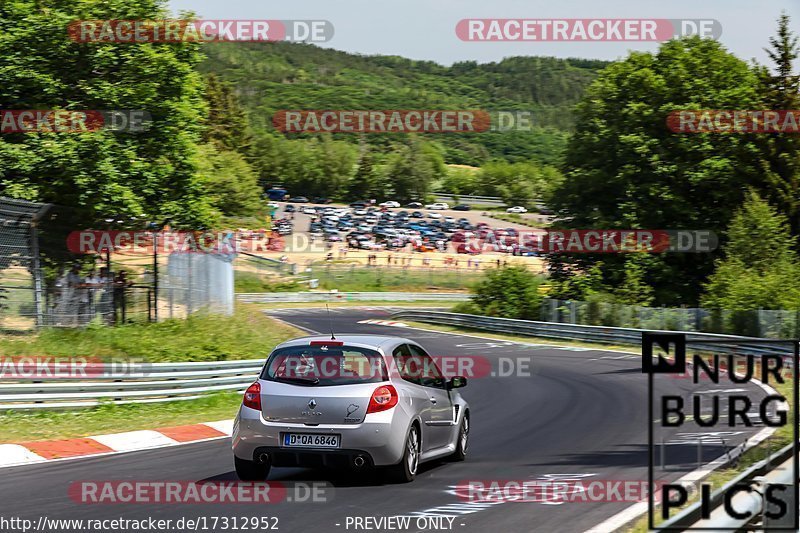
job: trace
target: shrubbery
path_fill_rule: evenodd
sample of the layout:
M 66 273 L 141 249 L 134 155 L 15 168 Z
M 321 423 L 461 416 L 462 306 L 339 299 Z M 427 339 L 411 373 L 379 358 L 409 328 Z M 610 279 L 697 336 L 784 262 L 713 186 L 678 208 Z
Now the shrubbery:
M 484 280 L 477 283 L 473 290 L 474 294 L 472 301 L 461 304 L 454 309 L 455 312 L 469 313 L 508 318 L 535 320 L 539 319 L 542 299 L 539 289 L 543 279 L 522 266 L 509 266 L 507 267 L 488 270 Z

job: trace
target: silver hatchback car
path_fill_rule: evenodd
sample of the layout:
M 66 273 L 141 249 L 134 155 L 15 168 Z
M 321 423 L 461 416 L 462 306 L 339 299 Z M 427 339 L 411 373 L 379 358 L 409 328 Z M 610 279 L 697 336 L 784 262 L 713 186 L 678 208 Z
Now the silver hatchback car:
M 458 376 L 446 380 L 435 361 L 419 344 L 407 339 L 389 336 L 345 335 L 332 338 L 325 336 L 304 337 L 280 344 L 269 356 L 258 380 L 247 389 L 233 428 L 232 443 L 236 473 L 241 480 L 256 481 L 266 479 L 271 467 L 369 468 L 382 466 L 390 478 L 398 482 L 413 481 L 420 463 L 440 458 L 465 459 L 468 448 L 470 414 L 468 405 L 456 389 L 466 385 L 466 377 Z

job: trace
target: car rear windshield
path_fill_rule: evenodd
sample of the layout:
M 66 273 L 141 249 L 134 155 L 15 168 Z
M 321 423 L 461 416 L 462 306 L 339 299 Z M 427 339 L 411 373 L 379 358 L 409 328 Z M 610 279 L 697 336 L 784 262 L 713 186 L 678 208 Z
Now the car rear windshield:
M 362 347 L 314 345 L 315 346 L 295 346 L 278 349 L 272 353 L 261 375 L 261 379 L 305 386 L 323 386 L 374 383 L 388 380 L 388 374 L 383 358 L 379 352 Z

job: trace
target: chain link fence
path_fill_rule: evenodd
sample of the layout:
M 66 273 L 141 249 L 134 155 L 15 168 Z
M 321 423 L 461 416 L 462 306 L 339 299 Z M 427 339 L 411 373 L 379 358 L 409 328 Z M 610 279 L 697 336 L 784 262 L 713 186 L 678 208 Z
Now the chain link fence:
M 39 260 L 37 223 L 49 209 L 48 205 L 0 197 L 0 328 L 14 330 L 29 330 L 44 322 L 43 286 L 43 275 Z
M 741 310 L 737 311 L 686 307 L 677 308 L 636 306 L 597 301 L 572 301 L 553 299 L 545 299 L 542 304 L 541 321 L 575 324 L 662 330 L 690 331 L 742 335 L 766 338 L 797 338 L 800 334 L 800 310 Z
M 165 233 L 139 232 L 150 238 L 144 246 L 109 246 L 101 250 L 78 253 L 69 244 L 71 237 L 82 229 L 74 227 L 73 211 L 59 207 L 0 197 L 0 331 L 10 333 L 31 331 L 39 327 L 84 327 L 92 323 L 107 325 L 181 318 L 202 310 L 231 315 L 234 303 L 232 257 L 218 253 L 198 251 L 183 253 L 169 249 Z

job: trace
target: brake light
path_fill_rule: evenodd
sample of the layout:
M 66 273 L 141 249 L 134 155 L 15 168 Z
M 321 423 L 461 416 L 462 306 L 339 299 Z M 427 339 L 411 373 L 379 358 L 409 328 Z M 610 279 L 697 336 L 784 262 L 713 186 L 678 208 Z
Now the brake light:
M 341 341 L 311 341 L 309 346 L 343 346 L 345 342 Z
M 384 411 L 392 408 L 398 404 L 399 397 L 394 386 L 390 385 L 384 385 L 377 388 L 373 393 L 367 409 L 366 414 Z
M 259 412 L 262 408 L 261 403 L 261 390 L 259 382 L 255 382 L 247 388 L 244 394 L 243 405 L 252 409 L 259 410 Z

